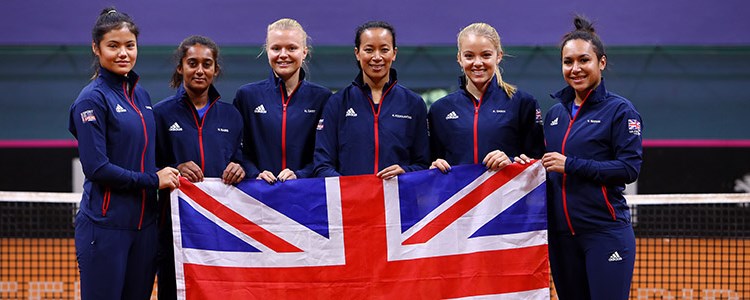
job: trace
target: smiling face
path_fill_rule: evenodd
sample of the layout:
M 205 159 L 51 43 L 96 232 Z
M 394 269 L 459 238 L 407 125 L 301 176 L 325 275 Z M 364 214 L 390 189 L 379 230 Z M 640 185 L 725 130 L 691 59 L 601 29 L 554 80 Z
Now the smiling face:
M 601 60 L 597 58 L 594 47 L 590 42 L 580 39 L 573 39 L 566 42 L 562 49 L 562 73 L 567 83 L 574 89 L 581 100 L 581 95 L 585 95 L 588 91 L 597 87 L 601 81 L 602 72 L 606 66 L 606 56 L 602 56 Z
M 266 50 L 269 63 L 276 75 L 287 81 L 292 76 L 298 74 L 304 60 L 308 52 L 305 40 L 305 36 L 301 31 L 293 29 L 275 29 L 269 31 L 267 37 L 267 43 Z
M 497 50 L 494 44 L 486 37 L 470 33 L 463 36 L 459 39 L 459 45 L 458 62 L 461 66 L 468 80 L 480 91 L 484 91 L 487 85 L 494 75 L 498 65 L 502 59 L 502 55 Z
M 393 45 L 393 37 L 390 31 L 386 29 L 376 27 L 364 30 L 360 36 L 360 43 L 355 49 L 355 55 L 364 74 L 370 81 L 378 83 L 388 80 L 389 72 L 392 64 L 396 57 L 397 50 Z
M 94 53 L 98 58 L 100 65 L 104 68 L 116 74 L 125 75 L 129 73 L 134 67 L 138 55 L 136 36 L 131 32 L 127 26 L 123 26 L 120 28 L 112 30 L 104 34 L 102 39 L 98 44 L 92 43 L 92 49 Z
M 196 44 L 189 47 L 184 56 L 181 63 L 176 71 L 182 75 L 184 87 L 188 90 L 190 90 L 199 94 L 208 89 L 217 73 L 216 70 L 216 61 L 214 52 L 210 48 L 200 44 Z

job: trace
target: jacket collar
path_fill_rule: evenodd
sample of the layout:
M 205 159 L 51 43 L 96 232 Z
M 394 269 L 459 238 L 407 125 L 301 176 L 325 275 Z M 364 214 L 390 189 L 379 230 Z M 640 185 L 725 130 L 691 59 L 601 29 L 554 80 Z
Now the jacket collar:
M 186 103 L 192 104 L 192 101 L 190 100 L 183 83 L 177 88 L 175 100 L 182 103 Z M 220 99 L 220 95 L 218 91 L 212 83 L 208 90 L 208 101 L 207 105 L 209 106 Z M 195 106 L 190 106 L 193 107 Z
M 274 85 L 277 89 L 280 85 L 284 88 L 286 88 L 284 80 L 281 77 L 277 76 L 273 70 L 271 70 L 269 76 L 269 80 L 274 83 Z M 300 68 L 299 81 L 300 85 L 304 80 L 306 75 L 304 68 Z
M 468 81 L 463 73 L 459 78 L 460 89 L 464 91 L 465 93 L 470 99 L 479 101 L 479 100 L 483 101 L 486 99 L 491 99 L 493 94 L 497 93 L 500 88 L 497 82 L 496 74 L 490 79 L 490 83 L 485 91 L 482 96 L 483 99 L 474 99 L 473 95 L 468 91 L 467 87 Z M 504 91 L 500 94 L 506 95 Z
M 105 82 L 112 88 L 116 90 L 122 89 L 122 83 L 128 83 L 131 87 L 131 89 L 135 89 L 135 86 L 139 79 L 139 76 L 132 70 L 125 76 L 113 73 L 105 68 L 100 66 L 99 69 L 99 77 Z
M 352 83 L 354 85 L 358 87 L 367 92 L 371 91 L 371 89 L 364 81 L 363 75 L 363 71 L 360 70 L 360 72 Z M 384 86 L 383 91 L 389 90 L 388 89 L 397 82 L 397 73 L 395 69 L 391 68 L 389 72 L 389 79 Z
M 575 91 L 571 86 L 567 86 L 556 93 L 549 95 L 553 98 L 558 100 L 567 107 L 574 101 L 575 97 Z M 604 101 L 606 98 L 607 91 L 605 85 L 605 81 L 603 77 L 601 81 L 586 101 L 588 103 L 596 103 Z

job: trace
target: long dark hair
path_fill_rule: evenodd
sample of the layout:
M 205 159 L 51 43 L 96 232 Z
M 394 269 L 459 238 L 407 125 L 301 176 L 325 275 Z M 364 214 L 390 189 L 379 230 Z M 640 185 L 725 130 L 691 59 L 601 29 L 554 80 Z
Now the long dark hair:
M 95 47 L 99 48 L 99 44 L 102 40 L 105 34 L 111 31 L 127 27 L 130 32 L 134 34 L 137 40 L 140 31 L 130 16 L 124 13 L 119 12 L 113 7 L 105 7 L 100 13 L 92 30 L 92 41 Z M 92 65 L 94 72 L 92 79 L 95 79 L 99 74 L 100 63 L 98 58 L 95 56 Z

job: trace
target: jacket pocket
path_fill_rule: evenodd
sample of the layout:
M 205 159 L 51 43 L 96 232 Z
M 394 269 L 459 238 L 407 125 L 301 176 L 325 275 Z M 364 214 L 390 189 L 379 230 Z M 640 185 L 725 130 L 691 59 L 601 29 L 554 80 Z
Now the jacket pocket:
M 606 186 L 602 185 L 601 187 L 603 198 L 607 207 L 608 211 L 609 211 L 612 218 L 612 219 L 616 221 L 616 215 L 615 210 L 611 203 L 609 199 L 607 190 Z
M 106 187 L 105 190 L 103 197 L 102 206 L 102 216 L 106 216 L 109 206 L 111 197 L 111 192 L 110 187 Z

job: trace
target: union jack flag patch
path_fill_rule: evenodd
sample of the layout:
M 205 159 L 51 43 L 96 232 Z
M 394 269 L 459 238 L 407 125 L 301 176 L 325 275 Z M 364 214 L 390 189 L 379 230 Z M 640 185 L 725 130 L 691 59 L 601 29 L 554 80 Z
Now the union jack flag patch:
M 80 115 L 83 123 L 90 122 L 95 122 L 96 120 L 96 118 L 93 110 L 88 110 L 81 112 L 81 114 Z
M 629 133 L 636 135 L 641 135 L 641 122 L 636 119 L 628 119 L 628 129 Z
M 542 113 L 541 109 L 536 109 L 535 112 L 535 122 L 538 124 L 542 125 L 543 123 Z
M 323 130 L 324 126 L 324 119 L 319 119 L 319 121 L 317 125 L 316 130 L 321 131 L 319 130 Z

